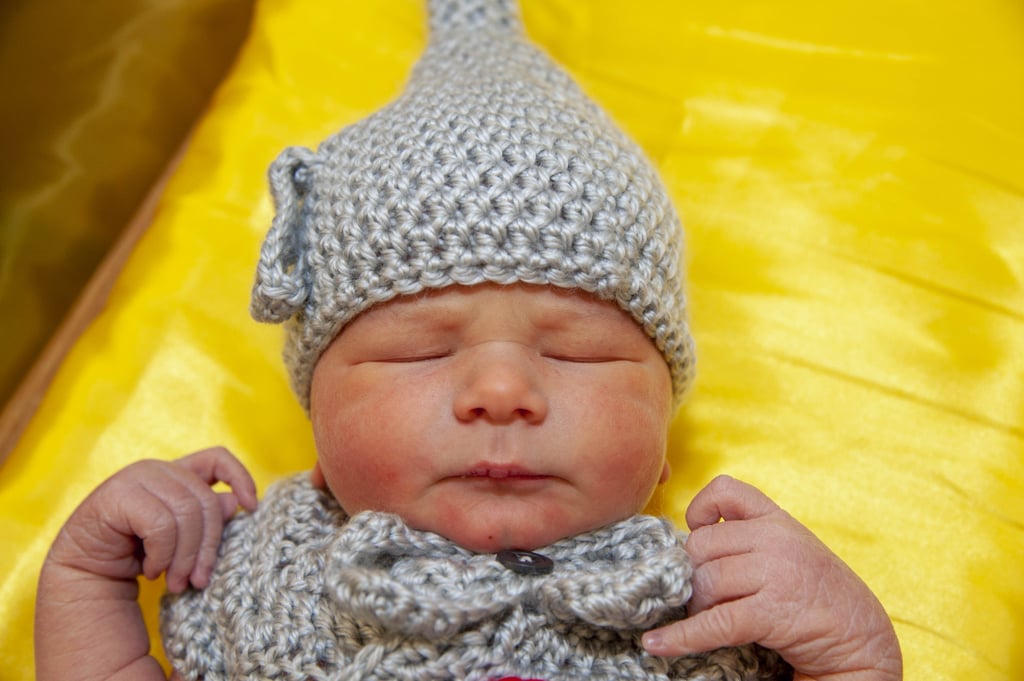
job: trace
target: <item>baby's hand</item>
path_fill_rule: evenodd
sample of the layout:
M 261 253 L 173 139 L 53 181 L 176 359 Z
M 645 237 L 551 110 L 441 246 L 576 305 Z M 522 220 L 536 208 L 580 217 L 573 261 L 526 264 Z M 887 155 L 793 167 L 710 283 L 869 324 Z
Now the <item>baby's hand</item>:
M 224 523 L 240 506 L 252 510 L 257 502 L 254 482 L 241 463 L 223 448 L 206 449 L 174 462 L 144 461 L 127 466 L 99 486 L 74 512 L 56 538 L 42 568 L 37 592 L 35 634 L 36 677 L 39 681 L 89 679 L 166 680 L 162 667 L 151 655 L 147 628 L 137 601 L 139 574 L 154 579 L 165 571 L 168 589 L 178 593 L 190 584 L 200 588 L 209 583 Z M 216 493 L 209 486 L 218 481 L 228 483 L 232 492 Z
M 200 451 L 173 462 L 150 460 L 137 462 L 116 473 L 97 488 L 74 512 L 51 547 L 48 562 L 110 580 L 134 580 L 140 573 L 153 580 L 166 571 L 167 588 L 172 592 L 180 592 L 188 586 L 203 587 L 209 582 L 225 522 L 240 506 L 253 511 L 257 502 L 254 482 L 242 464 L 225 449 L 219 447 Z M 209 486 L 218 481 L 227 483 L 233 491 L 216 493 Z
M 756 488 L 724 476 L 715 479 L 694 498 L 685 515 L 692 532 L 686 544 L 695 568 L 693 579 L 694 593 L 688 607 L 689 618 L 645 634 L 644 644 L 649 653 L 660 655 L 680 655 L 755 642 L 778 652 L 795 668 L 795 679 L 870 680 L 902 680 L 902 661 L 898 642 L 888 616 L 870 589 L 836 556 L 809 531 Z

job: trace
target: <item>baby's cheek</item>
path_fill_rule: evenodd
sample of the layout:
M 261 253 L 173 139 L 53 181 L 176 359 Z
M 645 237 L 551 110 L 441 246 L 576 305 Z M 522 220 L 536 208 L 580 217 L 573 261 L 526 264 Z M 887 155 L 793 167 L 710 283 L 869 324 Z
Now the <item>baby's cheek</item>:
M 365 510 L 397 512 L 395 497 L 400 496 L 403 482 L 402 467 L 394 465 L 371 456 L 341 456 L 334 461 L 325 470 L 330 488 L 339 502 L 348 513 L 353 514 Z
M 610 471 L 609 485 L 620 487 L 623 503 L 631 505 L 633 512 L 641 512 L 650 500 L 660 480 L 663 466 L 663 459 L 660 455 L 657 459 L 646 452 L 632 456 L 628 455 L 622 457 L 622 465 Z
M 617 483 L 637 496 L 646 497 L 654 488 L 661 476 L 664 464 L 667 441 L 668 419 L 662 410 L 646 401 L 624 402 L 620 400 L 610 400 L 601 419 L 594 419 L 594 429 L 592 435 L 593 446 L 605 450 L 602 473 L 608 483 Z

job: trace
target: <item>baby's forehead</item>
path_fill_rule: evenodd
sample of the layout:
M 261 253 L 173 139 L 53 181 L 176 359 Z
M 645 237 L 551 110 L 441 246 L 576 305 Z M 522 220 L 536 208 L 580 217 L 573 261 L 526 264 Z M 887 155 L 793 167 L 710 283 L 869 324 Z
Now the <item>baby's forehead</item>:
M 419 325 L 443 326 L 447 324 L 465 323 L 486 314 L 497 315 L 511 319 L 524 318 L 543 327 L 559 328 L 575 325 L 636 325 L 635 321 L 614 302 L 602 299 L 584 290 L 517 282 L 509 285 L 486 283 L 469 286 L 459 285 L 427 290 L 396 297 L 372 307 L 362 313 L 347 326 L 351 327 L 365 319 L 376 319 Z

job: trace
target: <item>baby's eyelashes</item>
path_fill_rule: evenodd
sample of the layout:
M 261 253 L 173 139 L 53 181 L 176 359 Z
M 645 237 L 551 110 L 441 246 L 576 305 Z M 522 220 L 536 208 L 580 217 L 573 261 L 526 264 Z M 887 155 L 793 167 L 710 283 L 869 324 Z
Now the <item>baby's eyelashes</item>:
M 636 359 L 632 354 L 617 344 L 591 339 L 578 339 L 574 338 L 567 342 L 546 344 L 539 348 L 539 353 L 542 358 L 558 362 L 592 364 L 632 361 Z
M 543 358 L 559 362 L 592 364 L 618 362 L 621 361 L 629 361 L 626 358 L 609 355 L 582 355 L 555 353 L 543 353 Z
M 365 361 L 371 362 L 388 363 L 415 363 L 437 361 L 451 356 L 455 353 L 450 350 L 428 350 L 424 351 L 385 353 Z
M 465 341 L 457 339 L 424 337 L 427 334 L 409 334 L 404 337 L 392 337 L 365 343 L 360 351 L 354 354 L 355 363 L 371 363 L 400 364 L 423 363 L 464 357 L 469 361 L 531 362 L 535 360 L 544 360 L 556 363 L 577 364 L 599 364 L 634 361 L 639 359 L 619 344 L 600 339 L 554 334 L 533 339 L 502 338 L 483 341 Z

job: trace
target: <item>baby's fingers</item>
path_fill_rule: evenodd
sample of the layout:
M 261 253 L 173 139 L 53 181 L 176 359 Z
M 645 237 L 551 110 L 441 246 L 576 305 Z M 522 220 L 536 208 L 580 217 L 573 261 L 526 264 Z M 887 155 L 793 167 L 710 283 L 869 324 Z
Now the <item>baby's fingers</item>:
M 257 504 L 257 496 L 255 482 L 243 464 L 224 447 L 214 447 L 199 451 L 177 460 L 176 464 L 185 468 L 192 472 L 208 485 L 212 485 L 218 482 L 224 482 L 230 487 L 239 505 L 250 511 L 254 510 Z M 234 513 L 234 507 L 224 515 L 225 519 Z
M 720 475 L 713 480 L 696 495 L 686 511 L 686 521 L 691 530 L 717 523 L 721 520 L 748 520 L 765 516 L 781 509 L 769 497 L 755 487 L 725 475 Z
M 765 574 L 764 557 L 756 554 L 745 554 L 717 560 L 703 564 L 695 570 L 692 578 L 693 590 L 692 598 L 687 604 L 687 613 L 692 616 L 716 606 L 755 595 L 765 587 Z
M 240 503 L 236 494 L 232 492 L 220 492 L 216 494 L 220 506 L 222 518 L 226 521 L 232 517 L 239 507 Z
M 141 545 L 141 572 L 147 579 L 156 579 L 161 573 L 166 572 L 168 585 L 173 591 L 183 589 L 202 542 L 204 521 L 202 504 L 188 485 L 179 480 L 168 470 L 161 477 L 143 481 L 142 486 L 144 494 L 133 503 L 133 508 L 125 510 L 129 531 Z
M 645 650 L 652 655 L 667 656 L 685 655 L 712 650 L 722 647 L 743 645 L 762 639 L 766 634 L 751 606 L 750 599 L 742 599 L 705 610 L 695 615 L 644 634 L 642 640 Z
M 187 576 L 187 581 L 197 588 L 203 588 L 208 585 L 217 557 L 225 521 L 233 515 L 238 508 L 239 502 L 235 494 L 230 492 L 214 493 L 207 488 L 204 497 L 203 531 L 199 549 L 192 562 L 192 567 Z M 170 589 L 170 575 L 168 575 L 168 583 Z
M 190 583 L 197 588 L 206 587 L 213 570 L 217 555 L 225 520 L 235 513 L 238 504 L 237 497 L 232 493 L 215 493 L 206 482 L 184 466 L 172 465 L 169 477 L 182 486 L 182 492 L 166 499 L 177 522 L 179 541 L 171 564 L 167 569 L 167 586 L 173 593 L 182 590 Z

